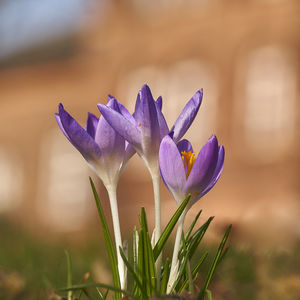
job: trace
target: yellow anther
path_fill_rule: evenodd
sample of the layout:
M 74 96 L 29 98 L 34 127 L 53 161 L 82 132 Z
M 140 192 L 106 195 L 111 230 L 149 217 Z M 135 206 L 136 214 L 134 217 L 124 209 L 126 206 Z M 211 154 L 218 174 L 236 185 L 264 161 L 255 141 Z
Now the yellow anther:
M 196 160 L 196 156 L 194 152 L 189 151 L 189 152 L 184 151 L 180 153 L 182 154 L 182 160 L 185 168 L 186 174 L 186 180 L 189 176 L 191 171 Z

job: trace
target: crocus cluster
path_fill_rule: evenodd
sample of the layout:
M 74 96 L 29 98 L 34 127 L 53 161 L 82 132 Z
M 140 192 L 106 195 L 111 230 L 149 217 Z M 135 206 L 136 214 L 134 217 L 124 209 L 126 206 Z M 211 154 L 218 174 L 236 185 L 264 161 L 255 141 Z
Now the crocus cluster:
M 169 128 L 162 112 L 162 98 L 154 99 L 148 86 L 144 85 L 138 93 L 134 113 L 132 114 L 113 97 L 109 95 L 107 104 L 97 104 L 102 116 L 99 118 L 89 112 L 85 130 L 68 113 L 60 103 L 59 111 L 56 115 L 57 123 L 66 137 L 83 156 L 102 181 L 108 192 L 111 206 L 118 257 L 118 265 L 121 284 L 122 289 L 126 286 L 126 269 L 119 252 L 119 247 L 122 247 L 122 243 L 118 213 L 116 191 L 120 176 L 126 166 L 129 159 L 137 152 L 147 166 L 152 178 L 155 202 L 155 243 L 159 239 L 161 232 L 160 187 L 160 177 L 172 193 L 179 206 L 187 195 L 191 194 L 189 207 L 209 191 L 217 181 L 221 174 L 224 162 L 224 147 L 219 145 L 216 137 L 212 136 L 196 156 L 189 141 L 181 139 L 191 125 L 197 114 L 202 101 L 202 90 L 197 91 L 193 97 L 186 104 L 173 126 Z M 177 233 L 173 255 L 169 285 L 169 292 L 172 286 L 172 275 L 176 277 L 176 263 L 184 219 L 185 211 L 179 223 Z M 158 273 L 161 266 L 158 264 Z

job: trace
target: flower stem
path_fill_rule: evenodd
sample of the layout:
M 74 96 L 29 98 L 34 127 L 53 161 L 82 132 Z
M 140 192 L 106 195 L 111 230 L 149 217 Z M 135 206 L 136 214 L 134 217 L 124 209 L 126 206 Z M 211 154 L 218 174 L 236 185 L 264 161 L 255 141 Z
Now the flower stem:
M 119 248 L 120 246 L 123 250 L 122 242 L 120 226 L 118 210 L 117 198 L 116 191 L 116 186 L 109 186 L 108 185 L 107 190 L 109 197 L 111 209 L 113 224 L 116 248 L 118 265 L 119 276 L 120 278 L 121 289 L 124 289 L 126 285 L 125 279 L 126 275 L 125 273 L 126 271 L 124 263 L 122 258 L 120 254 Z
M 155 172 L 150 172 L 151 174 L 153 186 L 154 193 L 155 211 L 155 230 L 154 237 L 155 245 L 159 239 L 161 235 L 161 209 L 160 188 L 160 176 L 159 171 Z M 159 289 L 160 283 L 161 264 L 162 262 L 162 255 L 161 255 L 157 258 L 156 265 L 156 271 L 157 283 Z
M 173 253 L 171 267 L 170 271 L 170 275 L 167 287 L 167 294 L 169 294 L 171 292 L 173 285 L 177 278 L 178 266 L 179 263 L 178 258 L 178 254 L 179 252 L 181 239 L 185 217 L 187 210 L 185 209 L 180 217 L 178 221 L 178 225 L 176 235 Z

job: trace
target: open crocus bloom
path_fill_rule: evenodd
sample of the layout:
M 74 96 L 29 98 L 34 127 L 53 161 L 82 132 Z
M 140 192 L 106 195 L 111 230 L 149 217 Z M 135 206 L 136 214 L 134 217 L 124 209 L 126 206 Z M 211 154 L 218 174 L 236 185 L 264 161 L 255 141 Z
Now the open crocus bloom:
M 213 135 L 201 149 L 197 158 L 189 141 L 183 140 L 176 145 L 170 136 L 165 136 L 161 143 L 159 154 L 159 164 L 162 178 L 167 187 L 173 195 L 179 206 L 187 195 L 191 194 L 190 206 L 203 196 L 215 185 L 221 174 L 224 163 L 224 147 L 218 145 L 217 137 Z
M 98 105 L 100 111 L 109 124 L 134 147 L 138 154 L 142 157 L 150 171 L 157 170 L 158 172 L 158 155 L 160 143 L 163 137 L 167 135 L 170 131 L 161 110 L 162 106 L 162 98 L 160 97 L 155 101 L 148 86 L 144 85 L 138 94 L 134 114 L 133 113 L 134 121 L 132 121 L 132 115 L 123 107 L 123 111 L 118 112 L 110 107 L 102 104 Z M 176 143 L 179 141 L 188 129 L 196 116 L 202 101 L 202 90 L 199 90 L 186 105 L 174 125 L 171 129 L 173 139 Z
M 97 174 L 103 182 L 106 187 L 117 184 L 119 177 L 129 159 L 135 152 L 131 145 L 126 142 L 123 137 L 116 132 L 106 121 L 102 116 L 99 119 L 94 115 L 89 112 L 86 126 L 86 130 L 81 127 L 64 109 L 63 105 L 59 103 L 59 112 L 55 115 L 58 124 L 62 131 L 70 142 L 76 147 L 86 160 L 90 166 Z M 110 96 L 109 97 L 107 106 L 118 113 L 122 113 L 123 109 L 122 105 L 117 100 Z M 134 120 L 132 116 L 125 116 L 128 118 Z

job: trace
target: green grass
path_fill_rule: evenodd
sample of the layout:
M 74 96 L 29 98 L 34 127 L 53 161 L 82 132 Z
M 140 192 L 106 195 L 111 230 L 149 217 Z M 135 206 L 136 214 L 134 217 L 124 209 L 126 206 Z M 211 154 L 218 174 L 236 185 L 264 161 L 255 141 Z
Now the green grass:
M 1 240 L 0 251 L 0 300 L 36 300 L 47 299 L 44 292 L 48 289 L 55 289 L 67 286 L 67 267 L 65 249 L 69 250 L 72 260 L 72 276 L 73 284 L 80 284 L 84 273 L 92 270 L 92 265 L 96 260 L 103 259 L 109 269 L 108 257 L 103 246 L 103 239 L 100 227 L 97 236 L 91 236 L 81 245 L 69 243 L 64 240 L 55 242 L 38 241 L 15 226 L 0 218 L 0 236 Z M 265 299 L 284 299 L 293 300 L 300 299 L 300 291 L 288 279 L 300 278 L 300 245 L 289 252 L 277 254 L 271 252 L 267 255 L 259 256 L 248 250 L 241 250 L 231 245 L 229 251 L 219 267 L 210 287 L 212 294 L 213 300 L 241 300 L 251 300 L 256 299 L 261 287 L 265 285 Z M 15 270 L 24 281 L 25 285 L 18 294 L 14 294 L 2 286 L 1 279 Z M 211 262 L 216 251 L 217 245 L 203 244 L 195 255 L 195 260 L 199 259 L 207 249 L 209 256 L 206 261 Z M 203 284 L 208 270 L 209 265 L 205 263 L 201 266 L 200 274 L 204 274 L 198 280 L 199 284 Z M 274 281 L 263 283 L 258 275 L 262 271 Z M 288 290 L 288 294 L 279 294 L 284 292 Z M 87 298 L 82 296 L 82 300 Z

